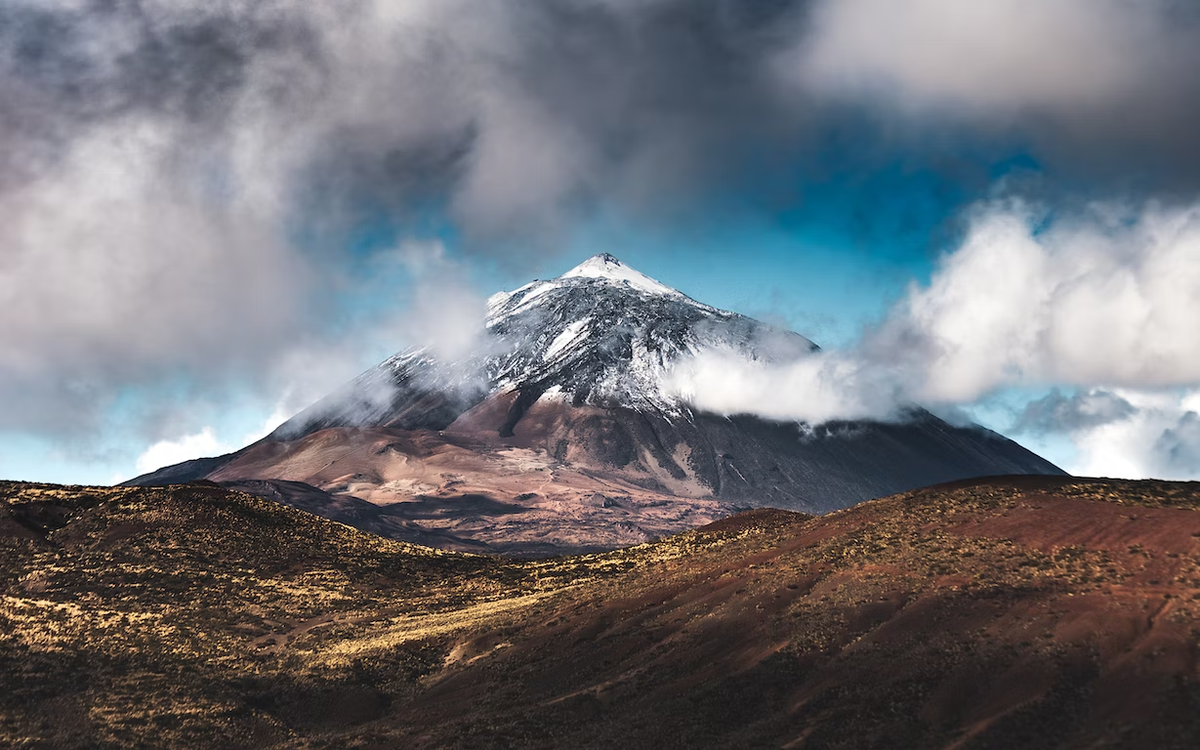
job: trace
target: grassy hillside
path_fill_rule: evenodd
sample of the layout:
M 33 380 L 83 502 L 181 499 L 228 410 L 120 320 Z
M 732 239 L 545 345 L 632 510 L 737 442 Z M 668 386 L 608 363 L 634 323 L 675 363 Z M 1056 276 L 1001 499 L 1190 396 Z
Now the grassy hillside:
M 886 498 L 821 518 L 761 509 L 652 544 L 605 554 L 527 562 L 441 553 L 382 539 L 270 502 L 203 483 L 159 489 L 0 485 L 0 745 L 36 747 L 700 747 L 1191 747 L 1200 735 L 1200 486 L 1183 483 L 1015 478 L 959 483 Z

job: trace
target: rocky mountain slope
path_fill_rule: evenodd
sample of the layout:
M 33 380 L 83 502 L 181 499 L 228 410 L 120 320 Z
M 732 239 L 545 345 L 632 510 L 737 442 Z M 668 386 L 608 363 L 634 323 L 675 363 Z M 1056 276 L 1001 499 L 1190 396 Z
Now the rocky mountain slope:
M 602 254 L 555 278 L 492 297 L 485 325 L 473 354 L 458 361 L 440 362 L 428 348 L 401 352 L 286 422 L 267 438 L 232 455 L 169 467 L 130 482 L 148 486 L 205 477 L 318 511 L 323 492 L 329 516 L 402 540 L 440 539 L 449 548 L 538 554 L 614 547 L 697 526 L 746 507 L 773 507 L 823 513 L 867 499 L 938 482 L 980 475 L 1061 473 L 1057 468 L 1013 442 L 981 428 L 954 427 L 913 405 L 901 421 L 837 423 L 811 426 L 697 412 L 672 387 L 671 369 L 692 355 L 715 350 L 758 361 L 791 360 L 817 348 L 803 336 L 700 303 Z M 376 505 L 378 513 L 356 504 L 357 500 Z
M 395 355 L 351 383 L 348 388 L 315 404 L 278 428 L 272 437 L 286 440 L 327 427 L 370 426 L 443 429 L 492 395 L 514 394 L 498 423 L 487 428 L 508 437 L 530 406 L 539 401 L 633 410 L 686 420 L 689 410 L 669 386 L 670 367 L 683 356 L 713 349 L 733 351 L 753 359 L 789 357 L 815 349 L 815 345 L 799 335 L 771 327 L 750 318 L 704 305 L 622 264 L 610 254 L 593 257 L 554 280 L 537 280 L 511 292 L 492 296 L 477 354 L 456 362 L 439 362 L 428 349 L 409 350 Z
M 8 747 L 447 748 L 895 748 L 1192 748 L 1199 733 L 1200 484 L 1029 477 L 964 482 L 907 493 L 817 518 L 773 509 L 750 511 L 656 543 L 602 554 L 531 562 L 439 552 L 387 540 L 209 483 L 163 488 L 89 488 L 0 483 L 0 745 Z

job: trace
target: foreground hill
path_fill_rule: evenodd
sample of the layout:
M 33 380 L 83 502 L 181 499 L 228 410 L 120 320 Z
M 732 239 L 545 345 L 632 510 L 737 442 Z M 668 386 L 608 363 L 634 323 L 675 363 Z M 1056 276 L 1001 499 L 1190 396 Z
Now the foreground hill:
M 625 546 L 702 525 L 748 507 L 776 507 L 817 514 L 929 484 L 983 475 L 1062 473 L 1058 468 L 1012 441 L 978 426 L 952 426 L 913 404 L 893 421 L 831 422 L 816 426 L 702 412 L 694 408 L 674 378 L 696 356 L 716 354 L 753 365 L 796 362 L 817 351 L 811 340 L 744 316 L 708 306 L 637 272 L 609 255 L 598 255 L 561 276 L 495 295 L 472 351 L 449 363 L 427 348 L 402 351 L 284 423 L 267 438 L 226 456 L 196 459 L 129 480 L 135 486 L 163 485 L 205 478 L 277 500 L 396 539 L 461 550 L 524 554 L 559 554 Z
M 35 747 L 847 747 L 1194 747 L 1199 733 L 1200 485 L 1027 477 L 970 481 L 906 493 L 819 518 L 772 510 L 755 510 L 655 543 L 604 554 L 528 562 L 443 553 L 380 539 L 290 508 L 207 484 L 149 489 L 0 485 L 0 745 Z

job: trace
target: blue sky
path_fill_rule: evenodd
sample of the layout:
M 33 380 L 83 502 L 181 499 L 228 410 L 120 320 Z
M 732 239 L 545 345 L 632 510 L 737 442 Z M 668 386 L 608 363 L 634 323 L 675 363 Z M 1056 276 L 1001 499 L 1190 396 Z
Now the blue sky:
M 787 325 L 821 343 L 837 372 L 851 372 L 838 406 L 855 415 L 888 406 L 880 391 L 919 401 L 952 418 L 976 418 L 1077 471 L 1200 479 L 1200 345 L 1190 327 L 1200 316 L 1200 79 L 1200 17 L 1179 3 L 1108 0 L 917 0 L 778 0 L 771 3 L 596 0 L 356 0 L 336 10 L 301 2 L 76 6 L 17 0 L 0 8 L 0 84 L 8 95 L 0 152 L 0 460 L 0 476 L 70 482 L 113 482 L 161 460 L 235 448 L 381 358 L 443 326 L 429 292 L 456 310 L 604 251 L 702 301 Z M 798 394 L 812 386 L 781 370 L 776 385 Z

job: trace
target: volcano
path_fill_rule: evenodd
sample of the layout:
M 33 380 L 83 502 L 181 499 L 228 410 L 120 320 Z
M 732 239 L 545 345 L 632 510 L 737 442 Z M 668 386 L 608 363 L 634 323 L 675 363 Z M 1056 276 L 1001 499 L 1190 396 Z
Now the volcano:
M 833 422 L 817 426 L 699 412 L 672 388 L 672 368 L 694 355 L 715 350 L 763 363 L 803 357 L 819 349 L 811 340 L 745 316 L 705 305 L 602 253 L 552 280 L 538 280 L 492 297 L 478 343 L 470 355 L 447 361 L 429 347 L 401 351 L 290 419 L 265 438 L 232 454 L 186 462 L 129 480 L 131 485 L 157 485 L 207 479 L 317 513 L 388 537 L 451 549 L 533 555 L 595 550 L 640 543 L 759 506 L 822 514 L 870 499 L 946 481 L 1001 474 L 1063 474 L 1060 469 L 1009 439 L 977 426 L 952 426 L 914 404 L 894 421 Z

